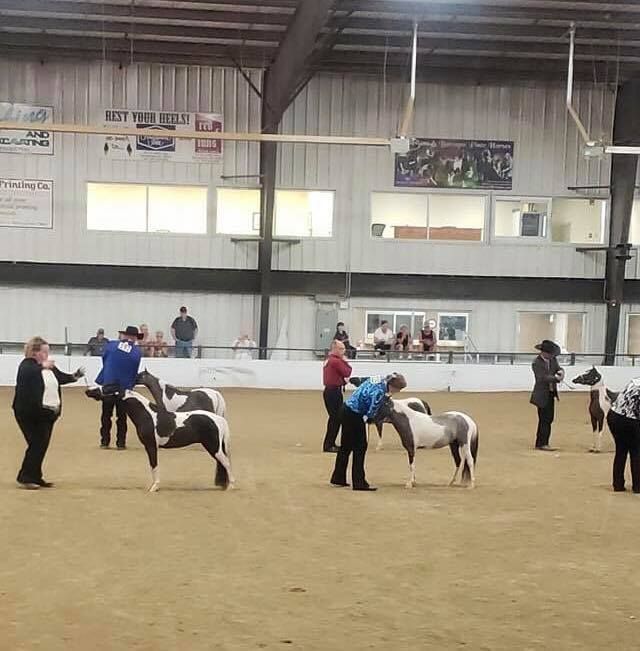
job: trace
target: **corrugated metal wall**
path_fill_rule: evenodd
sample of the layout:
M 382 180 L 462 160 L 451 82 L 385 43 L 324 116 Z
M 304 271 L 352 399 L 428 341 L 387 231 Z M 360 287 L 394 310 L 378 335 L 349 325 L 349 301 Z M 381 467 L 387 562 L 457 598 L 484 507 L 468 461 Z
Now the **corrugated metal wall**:
M 603 274 L 602 256 L 577 254 L 573 245 L 532 246 L 438 243 L 409 241 L 391 242 L 370 238 L 370 192 L 393 189 L 393 157 L 389 150 L 359 147 L 300 145 L 281 146 L 278 181 L 281 186 L 336 190 L 335 240 L 304 240 L 300 246 L 276 245 L 275 268 L 294 269 L 415 272 L 497 275 L 597 276 Z M 579 137 L 566 112 L 562 87 L 515 87 L 420 84 L 417 91 L 414 134 L 425 137 L 514 139 L 515 145 L 514 196 L 576 196 L 566 190 L 571 185 L 609 184 L 609 160 L 586 160 L 582 155 Z M 284 115 L 283 132 L 344 135 L 387 136 L 395 134 L 407 87 L 345 76 L 321 76 L 312 80 Z M 576 106 L 594 136 L 611 133 L 615 95 L 607 89 L 587 87 L 576 90 Z
M 65 326 L 71 343 L 82 343 L 95 334 L 98 327 L 104 327 L 108 337 L 115 336 L 118 330 L 129 324 L 138 325 L 146 323 L 152 331 L 162 330 L 170 342 L 170 326 L 181 305 L 186 305 L 199 324 L 199 344 L 229 346 L 242 330 L 256 336 L 259 313 L 259 297 L 247 295 L 130 291 L 123 289 L 93 291 L 84 289 L 0 286 L 0 301 L 5 317 L 0 325 L 0 341 L 21 341 L 38 333 L 54 343 L 64 342 Z
M 339 318 L 345 322 L 353 344 L 365 337 L 366 311 L 417 311 L 460 312 L 469 314 L 469 335 L 479 350 L 489 352 L 517 352 L 517 312 L 560 312 L 581 313 L 585 315 L 583 336 L 584 350 L 575 352 L 597 353 L 603 351 L 606 310 L 604 305 L 565 303 L 544 304 L 527 302 L 420 300 L 407 300 L 371 299 L 350 299 L 348 309 L 339 310 Z M 288 297 L 280 296 L 273 300 L 270 326 L 272 334 L 270 345 L 275 345 L 279 328 L 285 316 L 288 317 L 289 346 L 293 348 L 313 348 L 315 344 L 315 329 L 316 305 L 314 301 L 303 297 Z
M 214 237 L 215 187 L 222 184 L 220 175 L 255 174 L 258 169 L 258 145 L 246 143 L 225 143 L 223 162 L 219 164 L 117 161 L 104 158 L 100 138 L 70 135 L 56 135 L 54 156 L 0 155 L 0 177 L 54 179 L 54 227 L 53 231 L 30 229 L 0 229 L 0 259 L 13 260 L 211 267 L 256 268 L 257 250 L 255 245 L 232 244 L 228 237 Z M 56 121 L 85 124 L 101 124 L 102 109 L 111 107 L 223 112 L 227 131 L 260 131 L 260 101 L 237 70 L 142 64 L 123 67 L 110 63 L 40 63 L 0 59 L 0 100 L 54 106 Z M 209 185 L 209 235 L 205 236 L 129 233 L 88 232 L 86 228 L 86 181 L 176 183 Z M 251 72 L 252 79 L 259 87 L 261 72 Z

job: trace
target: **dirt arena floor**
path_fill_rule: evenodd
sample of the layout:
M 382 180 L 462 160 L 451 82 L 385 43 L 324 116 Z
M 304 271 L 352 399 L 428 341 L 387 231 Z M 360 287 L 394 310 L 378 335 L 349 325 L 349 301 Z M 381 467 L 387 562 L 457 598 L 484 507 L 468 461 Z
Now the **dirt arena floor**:
M 639 496 L 610 492 L 611 440 L 607 434 L 605 454 L 590 455 L 585 394 L 563 395 L 553 440 L 558 454 L 531 451 L 534 413 L 523 394 L 429 394 L 434 410 L 461 409 L 475 417 L 481 428 L 476 490 L 446 487 L 453 466 L 448 450 L 421 451 L 417 457 L 418 488 L 405 490 L 406 459 L 395 434 L 387 425 L 385 450 L 376 453 L 372 444 L 367 460 L 368 479 L 380 489 L 377 493 L 359 493 L 327 486 L 333 457 L 319 452 L 325 418 L 320 393 L 226 390 L 233 436 L 232 456 L 238 487 L 225 493 L 213 488 L 213 465 L 206 452 L 195 448 L 160 452 L 161 492 L 146 494 L 149 476 L 145 453 L 133 436 L 126 452 L 98 449 L 98 405 L 71 388 L 65 392 L 63 419 L 58 423 L 46 465 L 46 477 L 57 482 L 56 490 L 19 491 L 12 482 L 24 447 L 9 410 L 11 390 L 0 389 L 0 650 L 103 650 L 370 649 L 637 649 L 640 643 Z

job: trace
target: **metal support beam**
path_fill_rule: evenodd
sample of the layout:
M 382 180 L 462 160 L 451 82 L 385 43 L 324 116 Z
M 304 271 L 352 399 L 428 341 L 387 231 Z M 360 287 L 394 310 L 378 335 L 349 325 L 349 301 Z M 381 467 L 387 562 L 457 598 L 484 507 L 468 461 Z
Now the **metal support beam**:
M 627 257 L 619 254 L 620 250 L 628 250 L 630 226 L 638 164 L 638 155 L 614 154 L 612 158 L 611 171 L 611 207 L 609 249 L 607 253 L 605 284 L 605 299 L 607 306 L 607 320 L 605 340 L 605 365 L 613 365 L 617 347 L 620 323 L 621 305 L 624 299 L 624 285 Z M 640 80 L 630 80 L 620 87 L 616 101 L 613 138 L 614 144 L 622 142 L 640 142 L 640 113 L 637 108 L 640 103 Z
M 282 117 L 303 77 L 319 35 L 329 19 L 335 0 L 301 0 L 279 47 L 277 56 L 264 74 L 261 123 L 263 135 L 276 133 Z M 273 220 L 275 198 L 277 155 L 277 142 L 263 142 L 260 147 L 261 200 L 261 238 L 259 244 L 258 268 L 260 276 L 261 303 L 259 337 L 260 359 L 266 358 L 269 334 L 270 301 L 272 290 Z

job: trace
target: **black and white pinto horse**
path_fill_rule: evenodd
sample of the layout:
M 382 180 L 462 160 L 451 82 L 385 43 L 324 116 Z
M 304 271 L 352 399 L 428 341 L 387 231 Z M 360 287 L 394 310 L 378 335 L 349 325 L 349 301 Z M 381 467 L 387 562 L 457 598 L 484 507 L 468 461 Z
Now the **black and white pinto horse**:
M 188 412 L 201 410 L 213 413 L 223 417 L 226 417 L 226 403 L 221 393 L 213 389 L 204 387 L 182 390 L 164 382 L 145 369 L 138 374 L 136 383 L 147 387 L 151 393 L 157 405 L 162 405 L 168 412 Z
M 399 434 L 402 445 L 407 451 L 410 470 L 410 477 L 406 484 L 407 489 L 416 486 L 415 467 L 415 452 L 417 448 L 425 448 L 434 449 L 449 446 L 455 463 L 455 471 L 449 485 L 453 485 L 457 480 L 462 465 L 461 483 L 475 486 L 475 465 L 477 458 L 479 434 L 477 425 L 471 417 L 461 412 L 448 412 L 434 416 L 414 410 L 403 402 L 386 397 L 378 413 L 377 419 L 383 419 L 391 423 Z
M 216 461 L 215 485 L 225 489 L 233 487 L 235 481 L 232 473 L 229 452 L 230 431 L 226 419 L 216 414 L 201 410 L 189 412 L 171 413 L 153 404 L 145 397 L 133 391 L 126 391 L 123 398 L 127 414 L 136 427 L 138 438 L 146 450 L 151 468 L 152 482 L 148 492 L 154 492 L 159 489 L 158 448 L 168 449 L 185 447 L 199 442 Z
M 402 403 L 414 410 L 428 415 L 432 414 L 431 408 L 427 402 L 415 397 L 395 400 L 395 402 Z M 376 428 L 378 436 L 378 442 L 376 447 L 376 451 L 382 450 L 383 446 L 382 436 L 383 430 L 383 422 L 391 422 L 387 419 L 380 421 L 376 419 L 372 423 Z
M 595 453 L 600 453 L 602 444 L 602 434 L 607 415 L 618 394 L 609 390 L 605 385 L 599 372 L 594 365 L 589 371 L 571 380 L 575 384 L 590 386 L 590 399 L 588 407 L 594 439 L 593 444 L 589 451 Z

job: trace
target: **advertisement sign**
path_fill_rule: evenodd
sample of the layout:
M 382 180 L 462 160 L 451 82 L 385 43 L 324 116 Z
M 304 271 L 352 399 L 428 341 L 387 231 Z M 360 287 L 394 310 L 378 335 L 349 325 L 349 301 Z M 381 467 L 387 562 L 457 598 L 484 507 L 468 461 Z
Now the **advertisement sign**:
M 50 155 L 54 153 L 54 143 L 53 134 L 46 130 L 46 123 L 53 123 L 53 108 L 49 106 L 40 106 L 25 104 L 5 102 L 0 102 L 0 153 Z M 43 126 L 29 130 L 2 130 L 2 122 L 33 122 Z
M 220 159 L 223 149 L 222 140 L 207 138 L 186 140 L 173 138 L 170 134 L 182 131 L 201 132 L 205 135 L 223 131 L 223 119 L 221 115 L 212 113 L 200 113 L 122 109 L 104 109 L 103 124 L 107 126 L 121 126 L 131 129 L 141 129 L 158 131 L 158 136 L 105 136 L 102 142 L 102 151 L 104 155 L 114 158 L 130 160 L 148 159 L 157 160 L 168 160 L 176 162 L 208 162 Z
M 53 228 L 53 181 L 48 180 L 16 179 L 0 178 L 0 227 Z
M 395 156 L 395 186 L 403 187 L 490 189 L 511 191 L 514 161 L 514 141 L 437 139 L 411 138 L 409 153 Z

